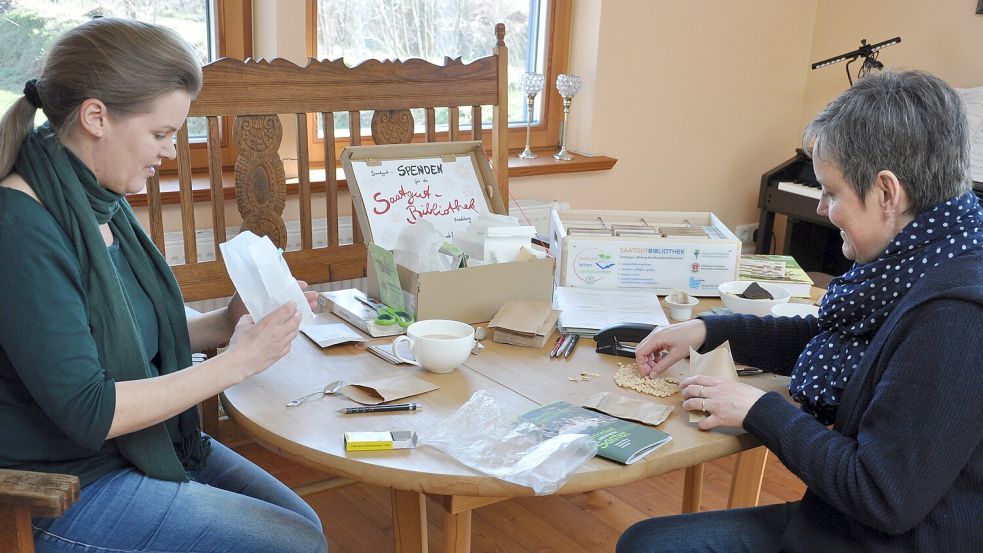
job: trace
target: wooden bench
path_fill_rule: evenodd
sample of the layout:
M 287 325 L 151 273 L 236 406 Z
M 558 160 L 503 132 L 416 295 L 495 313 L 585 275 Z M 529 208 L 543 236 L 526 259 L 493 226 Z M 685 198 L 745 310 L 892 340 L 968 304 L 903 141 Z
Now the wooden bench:
M 0 469 L 0 553 L 29 553 L 34 551 L 33 531 L 31 521 L 33 517 L 59 517 L 79 499 L 80 487 L 78 476 Z

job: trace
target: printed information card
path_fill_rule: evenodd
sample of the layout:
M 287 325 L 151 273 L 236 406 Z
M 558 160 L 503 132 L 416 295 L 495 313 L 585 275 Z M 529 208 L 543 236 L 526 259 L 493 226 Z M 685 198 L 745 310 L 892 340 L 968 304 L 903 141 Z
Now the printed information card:
M 564 260 L 566 267 L 567 286 L 603 289 L 630 288 L 652 288 L 664 293 L 673 288 L 680 288 L 694 292 L 715 292 L 719 284 L 733 279 L 733 260 L 736 256 L 737 245 L 716 245 L 709 243 L 698 245 L 688 243 L 651 245 L 603 240 L 578 239 L 569 244 L 569 256 Z M 680 286 L 684 281 L 687 286 Z

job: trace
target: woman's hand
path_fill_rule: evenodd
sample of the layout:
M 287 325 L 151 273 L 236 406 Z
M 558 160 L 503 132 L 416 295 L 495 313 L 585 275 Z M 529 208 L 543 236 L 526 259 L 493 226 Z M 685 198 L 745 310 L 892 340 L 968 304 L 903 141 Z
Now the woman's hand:
M 297 280 L 297 282 L 304 294 L 305 298 L 312 310 L 316 312 L 318 308 L 317 302 L 318 296 L 318 292 L 311 290 L 307 289 L 309 285 L 306 281 L 301 280 Z
M 196 365 L 158 377 L 116 382 L 116 406 L 107 439 L 137 431 L 170 418 L 197 403 L 267 368 L 289 352 L 292 341 L 297 335 L 302 317 L 294 302 L 288 302 L 255 324 L 249 315 L 243 316 L 235 327 L 227 351 Z M 211 312 L 225 317 L 225 309 Z M 213 323 L 206 316 L 195 319 Z
M 241 320 L 243 316 L 248 315 L 248 310 L 245 305 L 238 292 L 235 292 L 227 307 L 228 317 L 233 327 Z
M 236 292 L 231 299 L 228 305 L 228 316 L 233 326 L 237 324 L 243 316 L 247 315 L 248 311 L 243 302 L 238 292 Z M 297 284 L 301 288 L 308 303 L 312 310 L 317 310 L 317 303 L 318 293 L 315 291 L 307 290 L 308 283 L 301 280 L 297 280 Z
M 228 349 L 225 354 L 235 356 L 244 372 L 243 379 L 261 372 L 288 353 L 292 342 L 297 335 L 302 318 L 299 310 L 294 302 L 288 302 L 262 319 L 259 323 L 254 323 L 250 315 L 245 315 L 240 319 L 230 340 Z
M 706 339 L 706 325 L 700 318 L 685 322 L 674 324 L 667 327 L 657 327 L 644 339 L 637 346 L 635 351 L 636 363 L 640 375 L 644 377 L 659 374 L 675 363 L 689 355 L 689 348 L 699 349 Z
M 757 388 L 737 382 L 699 375 L 682 380 L 679 385 L 683 399 L 682 407 L 687 411 L 703 411 L 708 413 L 708 417 L 699 423 L 700 430 L 708 430 L 720 426 L 742 428 L 744 419 L 752 406 L 765 392 Z
M 249 314 L 249 311 L 239 295 L 237 291 L 229 302 L 228 309 L 229 321 L 231 321 L 233 327 L 238 324 L 243 317 Z M 297 285 L 304 294 L 304 298 L 313 311 L 317 311 L 317 292 L 307 289 L 308 284 L 302 280 L 298 280 Z

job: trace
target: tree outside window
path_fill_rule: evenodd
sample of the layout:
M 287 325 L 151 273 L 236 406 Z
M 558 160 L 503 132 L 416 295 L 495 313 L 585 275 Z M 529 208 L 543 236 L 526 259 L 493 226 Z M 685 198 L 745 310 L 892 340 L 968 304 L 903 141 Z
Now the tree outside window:
M 0 0 L 0 71 L 0 113 L 4 113 L 22 94 L 24 83 L 29 79 L 38 77 L 44 54 L 60 33 L 96 16 L 129 18 L 170 27 L 196 48 L 203 64 L 213 59 L 215 50 L 211 21 L 210 4 L 207 0 L 169 0 L 165 2 L 158 0 Z M 204 119 L 197 121 L 189 121 L 189 133 L 193 136 L 205 136 Z M 39 111 L 35 124 L 44 123 L 44 115 Z
M 545 22 L 547 0 L 333 0 L 318 2 L 316 28 L 316 58 L 334 60 L 342 57 L 347 65 L 354 66 L 368 59 L 388 60 L 418 58 L 442 65 L 445 55 L 460 56 L 465 63 L 490 55 L 494 42 L 493 30 L 496 23 L 504 22 L 506 26 L 506 45 L 509 50 L 509 103 L 510 125 L 524 125 L 527 117 L 525 97 L 519 86 L 520 75 L 527 71 L 541 71 L 545 64 Z M 337 113 L 335 117 L 336 136 L 348 136 L 348 113 Z M 438 130 L 447 127 L 449 112 L 445 109 L 438 109 L 435 115 Z M 422 109 L 413 111 L 418 133 L 423 131 L 424 115 Z M 461 129 L 470 127 L 470 110 L 461 110 Z M 372 112 L 362 112 L 362 128 L 369 128 Z M 486 128 L 491 122 L 491 110 L 483 110 L 483 123 Z M 538 103 L 532 115 L 535 122 L 539 121 L 542 104 Z

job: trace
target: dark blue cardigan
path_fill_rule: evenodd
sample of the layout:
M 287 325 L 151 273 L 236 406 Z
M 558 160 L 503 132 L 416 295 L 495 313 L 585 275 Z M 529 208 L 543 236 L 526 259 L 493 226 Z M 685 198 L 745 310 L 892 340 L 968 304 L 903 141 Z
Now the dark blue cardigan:
M 753 405 L 744 422 L 745 429 L 759 438 L 794 473 L 809 486 L 783 537 L 782 552 L 983 551 L 983 251 L 950 260 L 920 281 L 905 296 L 873 338 L 858 369 L 848 383 L 832 431 L 775 392 L 764 395 Z M 736 362 L 787 375 L 808 340 L 819 331 L 815 319 L 738 316 L 705 317 L 708 333 L 704 352 L 729 339 Z

